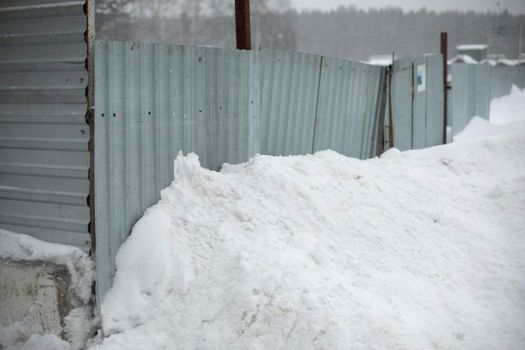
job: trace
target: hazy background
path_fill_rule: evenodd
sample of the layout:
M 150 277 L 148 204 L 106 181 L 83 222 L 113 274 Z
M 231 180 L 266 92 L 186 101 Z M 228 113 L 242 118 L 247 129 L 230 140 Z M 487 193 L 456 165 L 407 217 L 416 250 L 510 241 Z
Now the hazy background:
M 484 0 L 451 0 L 429 1 L 404 0 L 395 2 L 379 0 L 357 1 L 331 0 L 251 0 L 253 47 L 275 47 L 350 59 L 365 60 L 371 55 L 396 53 L 397 57 L 417 56 L 439 52 L 439 33 L 446 30 L 449 34 L 449 56 L 454 56 L 454 46 L 461 44 L 489 44 L 489 54 L 503 54 L 508 58 L 517 58 L 519 49 L 520 33 L 525 33 L 525 0 L 512 0 L 496 2 Z M 234 0 L 96 0 L 96 36 L 100 39 L 111 39 L 184 44 L 219 47 L 235 47 L 235 32 L 233 14 Z M 521 47 L 524 52 L 525 34 L 521 34 Z
M 470 10 L 481 11 L 497 11 L 499 2 L 501 8 L 507 8 L 512 14 L 525 14 L 525 0 L 503 0 L 499 1 L 489 0 L 442 0 L 438 1 L 434 0 L 400 0 L 392 2 L 391 0 L 298 0 L 293 0 L 291 5 L 300 10 L 311 9 L 332 10 L 342 5 L 344 6 L 353 5 L 360 9 L 382 8 L 394 5 L 405 11 L 416 11 L 426 6 L 427 10 L 438 11 L 455 10 L 466 11 Z

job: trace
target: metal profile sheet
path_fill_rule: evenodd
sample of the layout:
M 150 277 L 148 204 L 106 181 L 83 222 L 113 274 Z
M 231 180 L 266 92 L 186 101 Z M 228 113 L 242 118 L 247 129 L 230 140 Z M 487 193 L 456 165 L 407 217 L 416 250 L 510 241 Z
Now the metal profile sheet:
M 312 152 L 312 147 L 320 70 L 321 56 L 275 49 L 261 49 L 259 54 L 260 64 L 260 74 L 261 96 L 260 112 L 261 144 L 260 152 L 264 154 L 277 155 L 304 154 Z
M 84 1 L 42 0 L 5 0 L 0 3 L 0 227 L 53 242 L 78 246 L 86 250 L 90 247 L 90 237 L 88 233 L 89 211 L 86 200 L 89 188 L 88 178 L 89 160 L 88 144 L 89 130 L 85 120 L 87 109 L 86 91 L 88 75 L 85 65 L 87 54 L 87 45 L 83 38 L 86 27 L 86 16 L 84 12 Z
M 380 104 L 385 71 L 384 67 L 373 66 L 362 63 L 332 58 L 323 57 L 321 69 L 313 151 L 331 149 L 345 155 L 358 158 L 368 158 L 376 155 L 378 131 L 379 125 L 378 121 L 380 112 L 383 108 Z
M 449 102 L 451 105 L 450 116 L 452 131 L 454 135 L 462 131 L 472 117 L 477 116 L 485 119 L 489 119 L 490 107 L 490 85 L 491 67 L 487 65 L 453 64 L 450 67 L 452 78 L 452 85 L 451 98 Z
M 391 87 L 390 91 L 392 103 L 393 141 L 393 145 L 401 151 L 408 150 L 413 148 L 413 105 L 412 98 L 414 77 L 413 76 L 413 63 L 412 59 L 394 60 Z
M 215 170 L 225 162 L 236 163 L 245 161 L 258 152 L 258 115 L 259 89 L 257 52 L 223 49 L 107 41 L 96 41 L 95 46 L 95 199 L 97 243 L 97 296 L 101 302 L 111 284 L 115 266 L 115 256 L 121 244 L 128 236 L 134 223 L 142 216 L 144 211 L 159 199 L 161 189 L 169 185 L 173 179 L 173 161 L 180 150 L 197 153 L 203 166 Z
M 444 100 L 443 77 L 443 61 L 441 55 L 434 55 L 425 57 L 426 63 L 426 116 L 426 133 L 425 146 L 429 147 L 443 144 L 444 116 Z
M 490 114 L 490 104 L 491 100 L 490 91 L 490 85 L 491 67 L 487 65 L 476 65 L 475 72 L 474 81 L 475 105 L 475 114 L 473 115 L 489 120 Z
M 417 149 L 426 147 L 426 135 L 427 131 L 426 118 L 426 109 L 427 91 L 426 87 L 427 83 L 426 75 L 427 67 L 426 60 L 424 57 L 412 58 L 413 70 L 413 103 L 412 126 L 412 149 Z
M 393 74 L 391 87 L 392 103 L 392 111 L 394 142 L 394 147 L 403 150 L 422 148 L 443 144 L 444 103 L 443 82 L 443 66 L 441 55 L 433 55 L 431 56 L 396 60 L 393 65 Z
M 498 98 L 510 94 L 512 86 L 514 85 L 522 89 L 525 88 L 525 66 L 521 65 L 522 66 L 497 66 L 491 67 L 491 78 L 490 83 L 491 91 L 491 98 Z

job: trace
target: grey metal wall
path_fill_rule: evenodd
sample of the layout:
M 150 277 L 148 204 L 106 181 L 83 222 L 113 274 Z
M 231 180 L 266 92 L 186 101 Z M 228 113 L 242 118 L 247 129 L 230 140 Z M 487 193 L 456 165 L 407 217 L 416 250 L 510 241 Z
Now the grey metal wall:
M 331 149 L 343 154 L 359 158 L 368 158 L 376 155 L 378 132 L 378 122 L 383 105 L 385 68 L 361 63 L 315 55 L 272 49 L 263 49 L 259 52 L 261 88 L 260 119 L 261 136 L 260 153 L 276 155 L 304 154 L 326 149 Z
M 236 163 L 248 160 L 254 153 L 281 154 L 303 154 L 327 148 L 349 155 L 364 158 L 376 155 L 385 69 L 364 64 L 281 50 L 240 51 L 236 50 L 122 42 L 97 41 L 95 46 L 95 204 L 97 243 L 97 295 L 101 301 L 111 284 L 115 266 L 114 258 L 120 246 L 144 211 L 158 200 L 161 189 L 169 185 L 173 178 L 173 161 L 179 150 L 198 153 L 203 166 L 217 170 L 223 162 Z
M 379 122 L 381 115 L 383 99 L 385 68 L 356 62 L 332 58 L 323 57 L 314 138 L 313 151 L 331 149 L 346 155 L 358 158 L 369 158 L 375 156 L 378 144 Z
M 461 64 L 451 64 L 449 70 L 452 77 L 452 87 L 449 100 L 450 108 L 449 117 L 452 129 L 454 135 L 464 129 L 470 119 L 475 116 L 478 116 L 488 120 L 490 111 L 491 67 L 487 65 Z
M 415 149 L 443 144 L 444 105 L 443 86 L 443 67 L 441 55 L 433 55 L 428 57 L 408 58 L 394 61 L 390 87 L 392 108 L 393 146 L 401 150 Z M 418 82 L 418 67 L 422 68 L 423 76 L 423 82 Z M 388 122 L 388 109 L 384 120 Z M 418 84 L 423 87 L 418 91 Z
M 85 97 L 88 75 L 85 66 L 87 47 L 84 37 L 86 18 L 83 7 L 85 1 L 37 0 L 5 0 L 0 3 L 0 227 L 17 232 L 28 234 L 48 241 L 74 245 L 87 249 L 91 240 L 88 233 L 89 209 L 87 205 L 89 156 L 88 145 L 89 130 L 85 120 L 87 102 Z
M 490 95 L 491 99 L 501 97 L 507 95 L 511 92 L 512 85 L 515 85 L 521 89 L 525 88 L 525 64 L 520 66 L 497 66 L 491 67 L 490 90 Z
M 238 163 L 246 160 L 257 152 L 259 147 L 258 114 L 259 94 L 257 53 L 228 49 L 202 48 L 168 45 L 97 41 L 95 45 L 95 202 L 97 243 L 97 294 L 101 301 L 110 286 L 114 271 L 114 258 L 120 245 L 127 237 L 133 225 L 142 215 L 145 209 L 154 204 L 159 198 L 160 190 L 170 184 L 173 179 L 173 161 L 179 151 L 198 153 L 203 166 L 217 170 L 223 162 Z
M 393 146 L 401 150 L 413 149 L 412 132 L 412 118 L 413 108 L 412 98 L 413 88 L 413 67 L 412 60 L 397 60 L 393 62 L 391 79 L 389 92 L 391 101 L 392 126 L 390 126 L 393 130 Z
M 272 155 L 283 155 L 311 153 L 313 148 L 313 138 L 318 99 L 321 64 L 322 56 L 274 49 L 261 49 L 259 53 L 260 57 L 260 83 L 261 87 L 260 120 L 261 134 L 260 153 Z
M 443 64 L 441 55 L 434 55 L 425 57 L 426 69 L 426 99 L 425 103 L 426 107 L 426 117 L 425 115 L 426 125 L 425 146 L 429 147 L 443 144 L 444 116 L 444 111 L 443 74 Z

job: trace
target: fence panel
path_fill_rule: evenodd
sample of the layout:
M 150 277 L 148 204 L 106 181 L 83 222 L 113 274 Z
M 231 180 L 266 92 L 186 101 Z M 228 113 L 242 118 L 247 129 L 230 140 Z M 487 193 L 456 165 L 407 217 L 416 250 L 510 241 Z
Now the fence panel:
M 425 146 L 429 147 L 443 144 L 444 116 L 444 98 L 443 65 L 442 56 L 440 55 L 426 56 L 426 139 Z
M 408 150 L 413 148 L 413 87 L 414 77 L 412 59 L 405 59 L 401 60 L 396 60 L 393 64 L 393 71 L 390 91 L 392 107 L 391 114 L 392 112 L 393 143 L 394 147 L 400 150 Z
M 395 61 L 392 68 L 391 89 L 394 147 L 403 150 L 422 148 L 442 144 L 443 140 L 444 108 L 443 75 L 443 66 L 441 54 L 417 58 L 407 58 Z
M 385 68 L 361 63 L 332 58 L 323 57 L 314 139 L 314 151 L 330 149 L 349 156 L 360 158 L 368 158 L 376 155 L 376 150 L 378 143 L 379 125 L 378 120 L 382 111 Z
M 450 105 L 450 118 L 452 129 L 454 135 L 464 129 L 470 119 L 475 116 L 478 116 L 488 120 L 490 111 L 490 88 L 491 82 L 490 78 L 491 74 L 491 67 L 487 65 L 459 64 L 451 64 L 450 69 L 452 77 L 452 88 L 449 101 Z
M 47 241 L 77 246 L 87 251 L 90 247 L 90 237 L 88 230 L 90 211 L 87 205 L 89 158 L 88 146 L 89 128 L 85 120 L 87 109 L 86 89 L 88 81 L 88 74 L 85 64 L 88 46 L 84 39 L 86 28 L 86 17 L 83 6 L 85 1 L 45 0 L 26 0 L 21 7 L 17 1 L 0 2 L 0 227 L 17 232 L 28 234 Z
M 426 117 L 427 91 L 427 79 L 426 74 L 427 68 L 426 59 L 422 57 L 412 59 L 413 69 L 413 97 L 412 130 L 412 148 L 415 149 L 426 147 L 426 136 L 427 132 Z
M 261 49 L 259 54 L 261 72 L 260 77 L 261 82 L 260 125 L 261 134 L 260 141 L 260 152 L 264 154 L 275 155 L 306 154 L 312 152 L 315 118 L 319 84 L 321 56 L 274 49 Z
M 173 161 L 179 150 L 197 153 L 200 157 L 202 165 L 211 169 L 218 169 L 223 162 L 238 163 L 246 160 L 257 152 L 258 144 L 257 115 L 259 106 L 256 53 L 245 51 L 165 45 L 98 41 L 95 46 L 95 184 L 97 248 L 97 294 L 100 301 L 110 286 L 114 272 L 116 252 L 131 231 L 132 226 L 142 215 L 145 209 L 154 204 L 158 200 L 161 189 L 169 185 L 173 178 Z
M 522 89 L 525 88 L 525 65 L 519 66 L 497 66 L 491 67 L 490 92 L 491 99 L 494 98 L 498 98 L 510 94 L 512 86 L 513 84 Z

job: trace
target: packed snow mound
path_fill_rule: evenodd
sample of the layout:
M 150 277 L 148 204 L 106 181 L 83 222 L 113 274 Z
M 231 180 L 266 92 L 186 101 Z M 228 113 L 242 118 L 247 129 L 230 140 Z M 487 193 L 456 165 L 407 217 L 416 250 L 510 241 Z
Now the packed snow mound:
M 461 132 L 454 136 L 454 141 L 463 141 L 478 140 L 493 137 L 508 137 L 509 134 L 523 135 L 525 132 L 525 120 L 517 121 L 501 125 L 496 125 L 480 117 L 473 117 Z
M 492 137 L 506 137 L 510 134 L 522 135 L 525 131 L 525 90 L 521 90 L 517 87 L 513 85 L 510 94 L 502 97 L 493 99 L 490 106 L 490 122 L 477 116 L 472 118 L 463 130 L 454 136 L 454 141 L 462 141 L 477 140 Z
M 513 84 L 510 94 L 502 97 L 493 99 L 490 106 L 490 123 L 497 125 L 501 125 L 521 121 L 525 121 L 525 89 L 522 90 Z
M 224 166 L 220 173 L 201 168 L 196 155 L 178 156 L 175 162 L 175 179 L 171 186 L 162 191 L 161 200 L 146 212 L 118 253 L 115 283 L 101 306 L 104 341 L 95 349 L 479 349 L 525 349 L 525 149 L 524 134 L 510 137 L 460 143 L 409 152 L 390 151 L 385 157 L 362 161 L 326 151 L 313 155 L 284 157 L 256 156 L 245 164 Z

